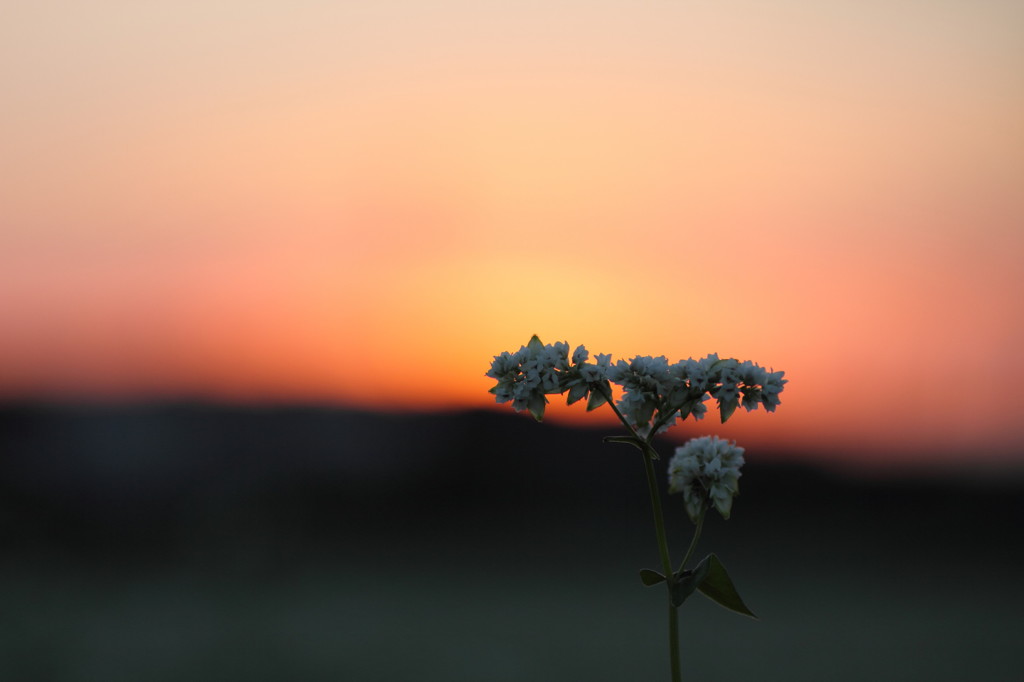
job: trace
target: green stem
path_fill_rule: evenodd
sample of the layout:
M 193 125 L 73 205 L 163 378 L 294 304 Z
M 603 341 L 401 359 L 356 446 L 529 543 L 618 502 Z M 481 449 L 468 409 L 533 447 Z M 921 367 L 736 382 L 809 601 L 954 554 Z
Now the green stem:
M 678 609 L 672 602 L 670 597 L 668 605 L 669 615 L 669 641 L 672 682 L 681 682 L 680 649 L 679 645 L 678 618 Z
M 629 433 L 635 437 L 640 438 L 640 436 L 617 407 L 615 404 L 613 397 L 610 393 L 606 393 L 602 390 L 601 392 L 605 399 L 607 404 L 613 411 L 617 417 L 629 432 Z
M 651 433 L 657 434 L 663 426 L 664 427 L 673 416 L 681 410 L 677 408 L 665 414 L 660 414 L 659 418 L 651 428 Z
M 651 501 L 659 552 L 664 573 L 667 577 L 671 578 L 672 568 L 668 546 L 664 520 L 651 453 L 653 449 L 649 443 L 645 443 L 646 447 L 643 454 L 646 474 Z
M 702 527 L 708 507 L 707 501 L 701 505 L 701 510 L 698 517 L 694 534 L 688 549 L 679 567 L 679 572 L 683 571 L 687 562 L 688 562 L 697 544 L 701 534 Z
M 643 442 L 642 451 L 654 519 L 659 552 L 666 581 L 669 613 L 669 639 L 671 674 L 671 682 L 681 682 L 681 675 L 677 609 L 672 600 L 672 588 L 675 582 L 668 545 L 663 514 L 653 462 L 659 456 L 651 444 L 656 429 L 652 429 L 646 438 L 641 439 L 637 432 L 615 405 L 611 395 L 605 395 L 608 404 L 632 436 Z
M 675 580 L 673 575 L 665 528 L 664 518 L 653 465 L 653 448 L 648 441 L 644 441 L 645 447 L 643 454 L 654 519 L 659 551 L 666 580 L 669 614 L 669 641 L 672 682 L 680 682 L 681 678 L 679 649 L 678 618 L 677 608 L 672 601 L 672 590 Z
M 671 678 L 672 682 L 681 682 L 681 675 L 678 626 L 678 610 L 672 600 L 672 589 L 675 581 L 672 569 L 662 508 L 653 463 L 656 453 L 650 441 L 653 436 L 653 431 L 644 441 L 644 457 L 645 469 L 651 501 L 659 550 L 666 581 L 669 617 L 669 639 Z
M 643 455 L 647 480 L 655 524 L 658 547 L 664 573 L 668 579 L 669 585 L 671 585 L 672 566 L 667 541 L 664 520 L 653 463 L 658 456 L 650 441 L 653 436 L 653 432 L 641 441 L 643 441 Z M 605 395 L 607 403 L 630 433 L 634 437 L 640 440 L 639 434 L 625 418 L 614 403 L 610 395 Z

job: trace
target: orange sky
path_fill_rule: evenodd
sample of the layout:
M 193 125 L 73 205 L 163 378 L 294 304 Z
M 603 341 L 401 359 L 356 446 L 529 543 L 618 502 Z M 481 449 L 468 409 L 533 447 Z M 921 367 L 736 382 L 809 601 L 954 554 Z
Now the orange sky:
M 1024 429 L 1011 393 L 1023 381 L 1024 107 L 1022 4 L 997 2 L 582 2 L 218 2 L 136 3 L 35 3 L 6 11 L 0 38 L 0 358 L 0 399 L 198 397 L 333 402 L 414 408 L 490 405 L 485 372 L 493 354 L 523 345 L 532 333 L 622 357 L 640 353 L 682 358 L 716 352 L 785 370 L 790 381 L 777 414 L 738 415 L 723 433 L 755 443 L 917 458 L 964 453 L 987 460 L 1024 455 Z

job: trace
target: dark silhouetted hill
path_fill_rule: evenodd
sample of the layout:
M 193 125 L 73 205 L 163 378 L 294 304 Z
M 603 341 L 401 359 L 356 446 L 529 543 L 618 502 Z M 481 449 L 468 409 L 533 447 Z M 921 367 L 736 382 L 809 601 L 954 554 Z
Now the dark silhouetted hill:
M 486 525 L 513 528 L 531 517 L 568 525 L 634 524 L 645 530 L 649 513 L 646 486 L 638 454 L 627 446 L 601 443 L 608 430 L 573 429 L 537 423 L 516 415 L 484 411 L 432 414 L 391 414 L 298 407 L 246 407 L 162 404 L 111 406 L 8 406 L 0 411 L 0 521 L 7 544 L 57 542 L 104 550 L 150 544 L 186 546 L 209 534 L 231 537 L 277 535 L 299 542 L 380 537 L 379 529 Z M 988 487 L 948 480 L 931 481 L 855 479 L 797 464 L 761 464 L 758 457 L 749 457 L 737 503 L 738 527 L 761 528 L 755 519 L 785 518 L 790 529 L 846 524 L 913 542 L 942 542 L 953 531 L 980 543 L 1022 523 L 1019 485 Z

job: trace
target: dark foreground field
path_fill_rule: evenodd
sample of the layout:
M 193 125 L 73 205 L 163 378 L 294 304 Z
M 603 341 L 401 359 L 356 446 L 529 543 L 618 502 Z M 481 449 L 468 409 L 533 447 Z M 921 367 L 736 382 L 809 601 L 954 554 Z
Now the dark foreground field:
M 388 416 L 324 410 L 152 406 L 148 407 L 8 407 L 0 410 L 0 679 L 20 681 L 322 680 L 345 681 L 624 681 L 668 679 L 664 594 L 640 585 L 637 569 L 658 566 L 641 462 L 633 451 L 600 443 L 600 432 L 559 429 L 507 415 Z M 1018 680 L 1020 669 L 1024 507 L 1020 482 L 855 480 L 795 466 L 761 464 L 751 452 L 732 520 L 709 522 L 700 550 L 718 553 L 760 621 L 735 616 L 697 595 L 682 610 L 684 672 L 690 681 L 735 680 Z M 679 499 L 666 500 L 677 553 L 689 538 Z

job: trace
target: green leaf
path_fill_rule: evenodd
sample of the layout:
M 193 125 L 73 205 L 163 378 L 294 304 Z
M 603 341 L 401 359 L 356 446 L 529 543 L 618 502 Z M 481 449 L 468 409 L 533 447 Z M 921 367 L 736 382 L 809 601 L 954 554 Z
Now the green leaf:
M 657 403 L 652 400 L 646 400 L 639 409 L 636 414 L 638 424 L 648 424 L 653 416 L 654 412 L 657 407 Z
M 720 404 L 721 422 L 725 423 L 729 417 L 731 417 L 739 405 L 739 399 L 738 397 Z
M 619 443 L 632 445 L 642 451 L 645 449 L 644 442 L 636 437 L 630 436 L 605 436 L 602 440 L 606 443 Z
M 672 588 L 672 602 L 674 606 L 679 607 L 696 590 L 706 577 L 709 567 L 704 560 L 695 569 L 683 571 L 677 575 L 677 579 Z
M 540 351 L 544 349 L 544 345 L 535 333 L 531 338 L 527 345 L 528 348 L 534 351 Z
M 713 552 L 703 559 L 697 570 L 704 564 L 707 568 L 705 574 L 697 587 L 700 592 L 713 601 L 726 608 L 738 613 L 757 619 L 756 615 L 747 607 L 739 595 L 723 565 Z
M 586 383 L 581 383 L 573 386 L 569 389 L 569 393 L 567 399 L 567 404 L 571 405 L 586 396 L 589 389 Z
M 665 576 L 651 569 L 640 569 L 640 576 L 642 583 L 646 586 L 652 586 L 660 583 L 666 580 Z
M 547 400 L 543 395 L 536 394 L 530 397 L 527 407 L 529 411 L 536 421 L 542 422 Z
M 606 381 L 603 383 L 602 390 L 592 390 L 590 393 L 586 409 L 587 411 L 591 411 L 601 406 L 607 402 L 606 396 L 611 394 L 610 383 Z

